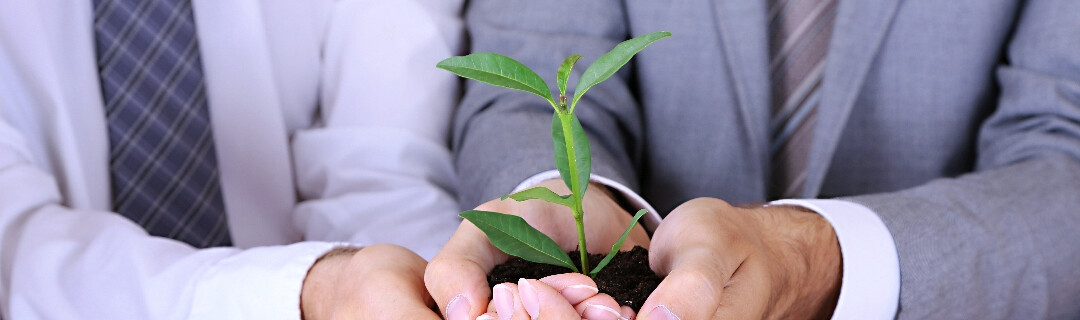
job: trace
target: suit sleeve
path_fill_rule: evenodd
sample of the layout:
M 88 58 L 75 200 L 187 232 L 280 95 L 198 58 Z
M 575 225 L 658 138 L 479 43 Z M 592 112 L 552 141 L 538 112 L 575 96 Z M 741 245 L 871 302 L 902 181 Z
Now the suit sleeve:
M 1080 312 L 1080 250 L 1080 130 L 1080 21 L 1080 1 L 1025 1 L 1006 51 L 1006 59 L 995 73 L 1001 90 L 996 111 L 983 123 L 979 136 L 977 169 L 974 173 L 952 179 L 942 179 L 911 189 L 893 193 L 852 197 L 847 199 L 866 205 L 882 218 L 896 241 L 901 269 L 900 319 L 956 318 L 1075 318 Z
M 452 142 L 461 183 L 460 198 L 463 206 L 472 207 L 510 192 L 515 186 L 531 176 L 554 168 L 551 129 L 553 110 L 542 98 L 526 93 L 495 87 L 470 80 L 465 83 L 465 95 L 455 115 Z M 473 52 L 493 52 L 505 55 L 520 61 L 538 73 L 556 93 L 555 73 L 558 66 L 568 56 L 579 53 L 584 56 L 573 70 L 568 90 L 572 90 L 577 79 L 594 60 L 631 36 L 627 26 L 621 2 L 609 1 L 516 1 L 482 0 L 470 2 L 466 15 Z M 631 93 L 629 80 L 633 67 L 628 66 L 607 81 L 593 88 L 582 99 L 575 111 L 589 137 L 593 160 L 592 174 L 607 177 L 635 189 L 638 182 L 632 166 L 640 157 L 641 123 L 638 105 Z
M 460 17 L 461 1 L 429 0 L 399 1 L 336 1 L 324 39 L 320 123 L 316 128 L 296 132 L 292 138 L 292 150 L 301 202 L 295 212 L 296 222 L 308 240 L 346 241 L 362 245 L 387 242 L 404 246 L 430 259 L 455 230 L 460 221 L 456 215 L 459 209 L 453 190 L 456 182 L 448 146 L 450 117 L 459 95 L 459 83 L 453 75 L 435 68 L 437 61 L 459 53 L 463 35 L 463 27 Z

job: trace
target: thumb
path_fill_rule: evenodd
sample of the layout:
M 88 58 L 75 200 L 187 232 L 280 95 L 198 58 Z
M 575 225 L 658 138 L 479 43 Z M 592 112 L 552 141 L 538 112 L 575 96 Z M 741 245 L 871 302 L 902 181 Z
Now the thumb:
M 486 311 L 491 293 L 486 277 L 487 273 L 494 268 L 495 264 L 505 260 L 507 256 L 492 246 L 482 232 L 468 221 L 464 221 L 443 249 L 434 257 L 425 270 L 424 279 L 428 290 L 447 320 L 468 320 L 475 319 Z
M 719 306 L 720 297 L 723 292 L 723 283 L 716 284 L 717 275 L 706 275 L 707 270 L 699 270 L 687 268 L 673 270 L 653 292 L 642 306 L 639 313 L 639 319 L 710 319 Z

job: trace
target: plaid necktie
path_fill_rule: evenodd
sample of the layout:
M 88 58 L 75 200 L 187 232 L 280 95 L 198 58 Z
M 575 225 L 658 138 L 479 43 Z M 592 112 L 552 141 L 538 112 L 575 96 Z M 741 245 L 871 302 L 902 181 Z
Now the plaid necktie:
M 94 0 L 96 47 L 111 147 L 110 162 L 114 210 L 141 225 L 152 235 L 177 239 L 200 248 L 231 245 L 218 178 L 216 158 L 190 0 Z
M 772 56 L 770 68 L 771 73 L 773 106 L 771 123 L 772 133 L 772 143 L 770 147 L 774 174 L 770 193 L 772 197 L 799 197 L 804 187 L 817 106 L 820 100 L 820 88 L 825 61 L 825 57 L 835 15 L 836 0 L 770 0 L 770 49 Z

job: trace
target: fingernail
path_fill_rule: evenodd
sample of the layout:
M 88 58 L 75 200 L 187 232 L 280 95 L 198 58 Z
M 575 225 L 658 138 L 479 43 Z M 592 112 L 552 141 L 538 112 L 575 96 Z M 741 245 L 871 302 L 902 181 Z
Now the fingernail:
M 532 319 L 536 319 L 539 315 L 539 305 L 538 294 L 536 290 L 528 280 L 521 278 L 518 282 L 519 295 L 523 306 Z
M 652 309 L 650 313 L 648 320 L 678 320 L 681 319 L 677 316 L 664 305 L 660 305 Z
M 458 295 L 452 299 L 448 305 L 446 310 L 447 320 L 468 320 L 468 312 L 470 307 L 468 299 L 463 295 Z
M 561 294 L 569 299 L 573 298 L 576 299 L 583 300 L 593 296 L 598 293 L 598 288 L 592 286 L 579 284 L 580 285 L 571 285 L 564 288 L 561 292 Z
M 493 287 L 493 301 L 500 320 L 508 320 L 512 318 L 514 311 L 514 297 L 511 288 L 503 284 L 499 284 Z
M 484 314 L 476 318 L 476 320 L 496 320 L 496 318 L 495 317 L 490 315 L 491 314 Z
M 609 307 L 603 305 L 591 304 L 587 304 L 585 310 L 581 313 L 582 318 L 593 320 L 605 320 L 609 319 L 613 320 L 617 320 L 622 318 L 619 312 Z

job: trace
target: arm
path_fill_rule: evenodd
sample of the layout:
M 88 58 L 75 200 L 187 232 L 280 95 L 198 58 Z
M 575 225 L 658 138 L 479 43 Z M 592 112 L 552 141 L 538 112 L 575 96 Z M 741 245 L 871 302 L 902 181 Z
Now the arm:
M 977 172 L 959 178 L 940 180 L 912 189 L 894 193 L 848 198 L 874 210 L 890 229 L 897 244 L 901 269 L 900 318 L 981 317 L 991 314 L 1002 317 L 1047 318 L 1070 318 L 1080 314 L 1080 279 L 1075 272 L 1080 256 L 1075 246 L 1080 240 L 1080 141 L 1080 39 L 1074 31 L 1080 29 L 1080 5 L 1074 1 L 1035 1 L 1024 3 L 1006 53 L 1008 59 L 998 70 L 997 75 L 1001 90 L 996 111 L 983 123 L 979 137 Z
M 308 243 L 243 251 L 230 248 L 199 250 L 177 241 L 149 236 L 141 227 L 114 213 L 72 209 L 64 206 L 55 178 L 48 172 L 35 165 L 21 134 L 0 118 L 0 234 L 4 239 L 0 248 L 0 294 L 5 318 L 210 318 L 228 315 L 262 318 L 299 318 L 299 294 L 253 295 L 249 292 L 299 292 L 306 272 L 314 261 L 333 245 L 326 243 Z
M 296 209 L 296 220 L 308 240 L 346 241 L 363 244 L 385 242 L 401 244 L 429 259 L 449 237 L 459 221 L 455 215 L 459 208 L 452 192 L 455 180 L 447 145 L 450 115 L 458 93 L 458 81 L 451 75 L 435 68 L 436 62 L 458 52 L 461 42 L 460 1 L 411 0 L 407 1 L 342 1 L 336 3 L 326 32 L 321 98 L 321 126 L 295 133 L 291 144 L 302 203 Z
M 1080 5 L 1065 1 L 1025 2 L 1007 50 L 1007 63 L 999 68 L 997 75 L 1001 88 L 997 109 L 981 126 L 977 172 L 955 178 L 938 180 L 911 189 L 890 193 L 851 197 L 843 199 L 864 205 L 876 213 L 892 237 L 899 260 L 899 270 L 877 269 L 876 281 L 846 282 L 850 276 L 866 276 L 866 269 L 849 275 L 849 262 L 867 258 L 843 256 L 844 283 L 841 290 L 875 288 L 878 292 L 857 297 L 856 308 L 895 291 L 891 279 L 900 278 L 899 313 L 884 317 L 908 319 L 945 318 L 1072 318 L 1079 314 L 1080 281 L 1074 274 L 1080 259 L 1074 245 L 1080 242 L 1080 215 L 1076 210 L 1080 201 L 1080 98 L 1080 40 L 1070 31 L 1080 27 L 1074 17 L 1080 13 Z M 694 257 L 677 253 L 700 245 L 713 252 L 739 248 L 748 239 L 770 239 L 769 232 L 719 241 L 697 233 L 680 230 L 708 223 L 710 215 L 695 214 L 702 210 L 748 216 L 747 212 L 720 204 L 687 203 L 669 215 L 653 237 L 653 248 L 661 258 L 650 261 L 661 266 Z M 664 284 L 650 297 L 684 317 L 702 309 L 683 299 L 686 288 L 666 290 Z M 816 242 L 795 233 L 777 238 L 780 245 L 759 246 L 749 252 L 766 254 L 789 243 L 800 245 L 798 252 L 810 252 L 835 247 L 834 240 Z M 760 215 L 770 217 L 768 230 L 800 231 L 800 226 L 781 227 L 798 219 L 798 214 L 785 214 L 781 207 L 759 209 Z M 785 288 L 783 282 L 775 282 L 771 289 L 787 294 L 790 288 L 828 288 L 828 277 L 801 277 L 796 274 L 778 278 L 798 280 L 800 284 Z M 826 240 L 834 229 L 839 246 L 844 246 L 843 233 L 852 234 L 851 224 L 833 225 L 829 228 L 809 228 Z M 754 231 L 756 222 L 716 221 L 709 230 Z M 827 276 L 839 276 L 841 268 L 823 263 L 774 263 L 778 266 L 802 265 L 817 268 Z M 736 297 L 736 285 L 693 296 Z M 883 238 L 880 233 L 848 243 L 860 247 Z M 707 261 L 685 266 L 708 271 L 710 266 L 721 265 L 725 261 Z M 737 278 L 737 274 L 716 276 L 714 284 Z M 642 312 L 642 318 L 653 316 L 648 302 Z M 796 260 L 812 261 L 821 255 L 809 254 Z M 865 220 L 858 233 L 874 229 Z M 664 283 L 671 282 L 679 268 L 673 269 Z M 752 269 L 739 267 L 746 276 L 753 276 Z M 878 310 L 866 310 L 862 317 L 878 314 Z M 825 308 L 831 302 L 825 301 L 810 306 Z M 836 297 L 836 291 L 824 290 L 824 295 Z M 795 300 L 804 303 L 814 300 L 804 298 Z M 784 268 L 767 268 L 773 272 Z

